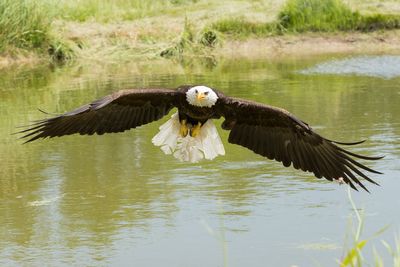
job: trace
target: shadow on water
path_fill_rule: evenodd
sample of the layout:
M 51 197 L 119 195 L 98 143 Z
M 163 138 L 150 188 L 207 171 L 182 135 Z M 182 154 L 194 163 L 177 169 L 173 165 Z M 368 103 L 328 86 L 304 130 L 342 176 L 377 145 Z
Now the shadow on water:
M 264 159 L 245 149 L 227 143 L 228 132 L 220 131 L 227 152 L 226 156 L 196 164 L 181 163 L 163 153 L 151 144 L 151 139 L 157 132 L 161 121 L 125 133 L 93 137 L 75 136 L 40 141 L 23 146 L 12 134 L 17 126 L 42 117 L 37 108 L 56 113 L 61 113 L 121 88 L 158 87 L 175 87 L 181 84 L 205 84 L 231 95 L 283 107 L 309 123 L 320 133 L 331 139 L 353 141 L 368 138 L 368 142 L 352 151 L 369 155 L 386 155 L 385 159 L 372 163 L 372 168 L 385 172 L 385 175 L 375 177 L 382 187 L 369 186 L 373 194 L 357 194 L 358 202 L 369 206 L 371 214 L 380 214 L 367 219 L 377 228 L 389 222 L 399 225 L 400 217 L 389 208 L 400 204 L 395 188 L 399 186 L 400 128 L 399 115 L 400 91 L 398 78 L 384 79 L 354 75 L 305 75 L 298 72 L 319 64 L 327 58 L 283 59 L 278 62 L 241 60 L 214 62 L 177 62 L 166 61 L 120 65 L 66 66 L 62 68 L 46 68 L 3 70 L 0 76 L 0 152 L 0 265 L 38 264 L 45 261 L 52 265 L 111 265 L 170 266 L 185 265 L 214 266 L 222 261 L 221 245 L 207 231 L 202 222 L 214 229 L 225 231 L 229 262 L 233 266 L 264 266 L 264 262 L 276 266 L 287 266 L 291 264 L 307 265 L 315 261 L 328 266 L 339 256 L 347 215 L 351 212 L 343 188 L 312 176 Z M 320 246 L 329 248 L 321 251 Z

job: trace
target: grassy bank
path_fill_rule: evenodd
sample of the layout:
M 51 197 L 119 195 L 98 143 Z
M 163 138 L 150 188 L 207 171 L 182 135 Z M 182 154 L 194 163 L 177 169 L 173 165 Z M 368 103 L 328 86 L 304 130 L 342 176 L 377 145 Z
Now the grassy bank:
M 244 38 L 253 35 L 253 36 L 264 37 L 274 35 L 281 35 L 287 33 L 324 32 L 354 31 L 367 32 L 379 30 L 387 30 L 400 29 L 400 15 L 373 13 L 362 15 L 359 11 L 354 11 L 341 0 L 326 0 L 322 1 L 316 0 L 288 0 L 279 13 L 276 20 L 272 22 L 262 23 L 256 23 L 239 18 L 233 18 L 223 19 L 212 24 L 212 28 L 220 32 L 228 34 L 236 38 Z
M 400 28 L 400 15 L 374 13 L 363 15 L 357 11 L 352 10 L 340 0 L 327 0 L 323 1 L 311 0 L 289 0 L 281 12 L 279 13 L 278 22 L 282 29 L 294 32 L 317 31 L 331 32 L 334 31 L 370 31 L 386 29 L 396 29 Z
M 223 39 L 231 38 L 241 40 L 245 40 L 252 37 L 265 38 L 276 36 L 281 36 L 286 34 L 315 33 L 360 32 L 370 32 L 380 30 L 393 30 L 400 29 L 400 15 L 373 13 L 363 15 L 358 11 L 354 11 L 341 0 L 287 0 L 280 10 L 275 20 L 266 22 L 255 22 L 242 17 L 230 17 L 215 21 L 206 26 L 208 36 L 212 36 L 212 45 L 205 45 L 205 47 L 213 47 Z M 196 41 L 191 38 L 191 42 L 186 42 L 185 36 L 187 36 L 187 27 L 185 27 L 182 37 L 175 46 L 166 50 L 161 53 L 162 56 L 181 55 L 185 53 L 187 49 L 191 55 L 194 46 L 196 52 L 202 51 L 201 46 L 204 42 Z M 204 36 L 200 36 L 197 40 L 204 40 Z M 196 35 L 190 31 L 190 36 Z
M 4 0 L 0 2 L 0 52 L 3 52 L 12 46 L 18 48 L 33 49 L 41 47 L 46 42 L 49 40 L 50 23 L 46 14 L 46 10 L 44 10 L 40 4 L 37 4 L 32 1 L 22 1 Z
M 52 11 L 48 5 L 44 2 L 31 0 L 1 0 L 0 5 L 0 55 L 8 55 L 11 57 L 16 57 L 32 52 L 48 57 L 52 60 L 61 60 L 70 59 L 73 55 L 72 50 L 68 45 L 68 41 L 64 40 L 61 36 L 54 31 L 51 23 L 53 18 Z
M 312 39 L 318 34 L 334 36 L 341 32 L 352 34 L 386 31 L 400 28 L 400 17 L 395 11 L 400 11 L 400 3 L 390 0 L 380 1 L 378 5 L 372 5 L 370 0 L 327 0 L 323 1 L 311 0 L 268 0 L 250 1 L 228 0 L 219 1 L 205 0 L 157 0 L 153 1 L 127 0 L 108 1 L 104 0 L 61 0 L 57 1 L 43 0 L 2 0 L 0 4 L 0 61 L 5 58 L 10 59 L 30 56 L 53 61 L 61 61 L 73 58 L 84 60 L 133 60 L 160 57 L 210 57 L 219 55 L 228 56 L 223 50 L 228 50 L 239 42 L 244 46 L 250 42 L 264 46 L 281 38 L 280 46 L 288 42 L 284 41 L 291 38 L 306 39 L 310 35 Z M 255 39 L 265 39 L 264 43 L 251 41 Z M 262 49 L 252 49 L 257 52 Z

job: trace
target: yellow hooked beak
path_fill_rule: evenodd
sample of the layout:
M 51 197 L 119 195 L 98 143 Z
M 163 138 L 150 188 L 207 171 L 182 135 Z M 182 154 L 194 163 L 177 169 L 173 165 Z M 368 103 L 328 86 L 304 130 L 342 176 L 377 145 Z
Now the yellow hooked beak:
M 205 94 L 200 92 L 201 93 L 197 93 L 197 101 L 200 101 L 204 99 L 205 98 Z

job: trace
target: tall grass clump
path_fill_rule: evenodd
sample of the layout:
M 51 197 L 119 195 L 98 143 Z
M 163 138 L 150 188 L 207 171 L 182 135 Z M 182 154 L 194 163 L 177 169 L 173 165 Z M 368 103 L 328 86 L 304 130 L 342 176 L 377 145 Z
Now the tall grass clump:
M 24 51 L 35 51 L 44 54 L 49 54 L 51 60 L 57 61 L 70 58 L 73 54 L 69 44 L 61 38 L 52 33 L 51 25 L 52 19 L 51 13 L 48 5 L 44 1 L 28 0 L 0 0 L 0 54 L 6 53 L 13 54 Z
M 217 33 L 211 29 L 206 28 L 202 31 L 198 33 L 196 31 L 193 24 L 186 18 L 182 34 L 176 42 L 172 46 L 165 49 L 161 51 L 160 56 L 167 58 L 181 58 L 186 55 L 193 55 L 201 57 L 212 57 L 211 52 L 214 47 L 221 41 Z
M 12 46 L 25 49 L 29 49 L 42 47 L 43 44 L 48 41 L 48 37 L 50 28 L 50 23 L 48 13 L 43 4 L 40 4 L 40 1 L 28 0 L 0 0 L 0 53 L 5 51 L 7 47 Z
M 219 32 L 230 35 L 236 38 L 245 38 L 250 36 L 263 37 L 274 35 L 279 35 L 287 32 L 292 33 L 315 32 L 357 31 L 369 32 L 370 31 L 383 30 L 400 29 L 400 15 L 384 14 L 373 14 L 363 15 L 356 11 L 352 11 L 342 0 L 287 0 L 281 11 L 279 12 L 277 20 L 269 23 L 251 22 L 241 18 L 230 18 L 222 19 L 213 23 L 210 27 Z
M 336 31 L 340 30 L 343 31 L 356 29 L 361 17 L 358 12 L 354 12 L 340 0 L 288 0 L 279 14 L 279 22 L 282 27 L 289 31 L 297 32 L 314 31 Z
M 167 58 L 174 57 L 178 57 L 182 56 L 185 51 L 191 51 L 194 49 L 195 45 L 195 32 L 193 28 L 193 25 L 189 22 L 187 18 L 185 18 L 185 22 L 184 26 L 183 31 L 178 41 L 172 46 L 168 48 L 161 51 L 160 56 Z

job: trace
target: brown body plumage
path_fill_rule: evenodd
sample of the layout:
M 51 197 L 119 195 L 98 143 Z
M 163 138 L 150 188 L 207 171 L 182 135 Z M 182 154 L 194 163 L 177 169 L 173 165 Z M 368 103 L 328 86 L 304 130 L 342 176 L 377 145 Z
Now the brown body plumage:
M 175 90 L 167 89 L 135 89 L 119 91 L 74 110 L 58 116 L 38 121 L 21 133 L 26 133 L 22 138 L 29 138 L 27 142 L 42 138 L 75 134 L 88 135 L 121 132 L 158 120 L 168 114 L 172 108 L 177 107 L 180 118 L 190 120 L 194 123 L 198 121 L 204 123 L 207 119 L 225 117 L 222 128 L 230 131 L 228 142 L 237 144 L 247 148 L 262 156 L 281 162 L 286 167 L 291 165 L 295 168 L 314 173 L 316 177 L 320 178 L 324 177 L 329 180 L 342 180 L 356 190 L 354 183 L 369 191 L 356 176 L 360 176 L 371 183 L 378 184 L 360 171 L 364 170 L 375 173 L 380 173 L 358 162 L 354 158 L 369 160 L 377 160 L 382 157 L 369 157 L 353 153 L 342 148 L 337 145 L 355 145 L 363 142 L 345 143 L 337 142 L 326 139 L 314 132 L 308 124 L 300 120 L 286 110 L 242 99 L 228 97 L 220 92 L 215 91 L 218 97 L 215 105 L 208 107 L 196 107 L 187 102 L 186 95 L 187 91 L 194 86 L 181 86 Z

